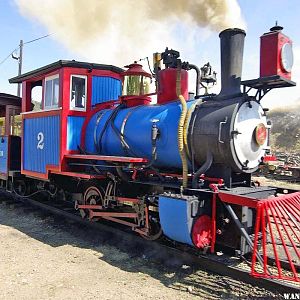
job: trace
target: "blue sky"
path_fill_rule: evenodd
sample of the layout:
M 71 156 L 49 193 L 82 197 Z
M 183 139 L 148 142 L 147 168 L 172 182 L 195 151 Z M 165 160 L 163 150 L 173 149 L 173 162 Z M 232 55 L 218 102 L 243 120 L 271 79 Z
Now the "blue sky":
M 242 13 L 247 25 L 247 34 L 245 42 L 245 46 L 243 72 L 243 79 L 250 79 L 258 77 L 259 71 L 259 37 L 278 21 L 280 25 L 284 26 L 284 33 L 292 38 L 294 45 L 294 50 L 295 60 L 298 64 L 293 67 L 294 80 L 299 80 L 298 84 L 300 87 L 300 36 L 299 32 L 300 24 L 300 0 L 294 0 L 285 1 L 275 0 L 253 1 L 239 0 Z M 0 51 L 0 63 L 13 49 L 17 48 L 20 38 L 26 42 L 49 33 L 47 29 L 35 20 L 30 19 L 22 15 L 14 1 L 4 0 L 0 0 L 0 34 L 1 38 Z M 66 47 L 56 39 L 54 31 L 52 36 L 24 46 L 23 73 L 60 59 L 66 59 L 87 60 L 87 57 Z M 217 33 L 213 32 L 203 38 L 196 38 L 192 47 L 183 47 L 182 57 L 187 60 L 200 66 L 209 60 L 219 74 L 219 39 Z M 279 106 L 283 102 L 290 105 L 296 102 L 300 97 L 300 89 L 299 87 L 278 91 L 273 91 L 266 97 L 265 104 L 270 107 L 275 106 Z M 10 58 L 0 65 L 0 92 L 16 93 L 16 86 L 8 84 L 8 79 L 16 75 L 18 67 L 16 61 Z M 187 37 L 178 30 L 178 38 L 184 41 Z M 144 55 L 151 57 L 151 52 Z M 101 58 L 96 62 L 101 63 Z M 165 49 L 157 49 L 157 51 L 161 51 Z M 128 63 L 133 59 L 129 58 Z M 114 60 L 109 63 L 114 64 Z

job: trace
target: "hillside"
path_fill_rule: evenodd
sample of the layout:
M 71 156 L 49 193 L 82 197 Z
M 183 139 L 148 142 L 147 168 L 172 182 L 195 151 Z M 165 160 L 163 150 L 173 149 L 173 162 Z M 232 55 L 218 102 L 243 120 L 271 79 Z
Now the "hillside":
M 271 149 L 274 151 L 280 151 L 287 152 L 300 153 L 300 105 L 295 106 L 282 109 L 274 109 L 269 112 L 268 116 L 272 123 L 271 136 Z

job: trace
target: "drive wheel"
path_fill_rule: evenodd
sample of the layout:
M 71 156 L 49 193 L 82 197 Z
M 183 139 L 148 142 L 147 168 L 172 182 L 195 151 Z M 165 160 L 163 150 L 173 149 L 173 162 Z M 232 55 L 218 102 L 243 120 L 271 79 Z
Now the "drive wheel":
M 85 205 L 102 205 L 103 203 L 103 190 L 101 187 L 93 186 L 89 186 L 91 187 L 87 188 L 84 194 L 83 201 Z
M 83 199 L 82 204 L 85 205 L 103 205 L 104 194 L 104 190 L 101 186 L 97 185 L 89 185 L 86 189 L 83 194 Z M 82 217 L 83 218 L 87 217 L 89 213 L 89 209 L 80 209 L 79 211 Z

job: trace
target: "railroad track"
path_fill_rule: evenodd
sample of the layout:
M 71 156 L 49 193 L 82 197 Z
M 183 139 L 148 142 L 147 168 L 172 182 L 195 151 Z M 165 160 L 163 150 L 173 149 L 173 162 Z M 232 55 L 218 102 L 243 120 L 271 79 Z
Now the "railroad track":
M 279 174 L 273 174 L 270 173 L 262 175 L 264 176 L 268 179 L 271 179 L 281 181 L 293 183 L 300 183 L 300 177 L 296 177 L 291 175 Z M 254 175 L 259 177 L 262 174 L 254 174 Z
M 268 175 L 267 179 L 268 178 L 271 178 L 276 180 L 287 181 L 293 183 L 299 183 L 300 181 L 300 177 L 296 177 L 288 175 L 276 174 L 272 175 Z
M 293 284 L 276 280 L 261 278 L 255 278 L 249 275 L 249 269 L 244 268 L 246 264 L 242 262 L 240 258 L 228 256 L 224 254 L 220 256 L 208 254 L 208 255 L 199 254 L 194 249 L 166 241 L 158 242 L 148 241 L 138 236 L 131 231 L 118 227 L 114 224 L 106 222 L 91 222 L 81 218 L 70 202 L 55 201 L 43 199 L 39 201 L 29 198 L 21 198 L 11 193 L 1 190 L 0 193 L 0 202 L 16 205 L 26 208 L 30 207 L 34 210 L 41 210 L 56 216 L 71 220 L 78 224 L 82 224 L 92 230 L 94 234 L 101 235 L 105 241 L 110 243 L 121 250 L 131 254 L 131 257 L 146 257 L 152 261 L 167 266 L 178 266 L 187 265 L 200 268 L 210 272 L 224 276 L 228 276 L 236 280 L 242 281 L 249 284 L 263 288 L 272 292 L 281 294 L 286 293 L 300 293 L 300 287 Z

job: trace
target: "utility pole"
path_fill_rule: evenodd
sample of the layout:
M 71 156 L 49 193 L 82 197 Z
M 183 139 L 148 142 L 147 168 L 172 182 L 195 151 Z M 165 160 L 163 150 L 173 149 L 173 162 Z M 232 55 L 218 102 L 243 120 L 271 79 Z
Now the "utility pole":
M 15 56 L 17 55 L 12 54 L 12 58 L 16 60 L 18 60 L 18 76 L 21 75 L 22 71 L 22 67 L 23 53 L 23 47 L 24 45 L 23 40 L 20 40 L 19 49 L 19 56 Z M 17 92 L 17 96 L 20 97 L 21 93 L 21 83 L 18 83 Z
M 23 40 L 20 40 L 20 44 L 19 47 L 20 51 L 18 61 L 18 75 L 21 75 L 22 71 L 22 67 L 23 53 Z M 17 96 L 20 97 L 21 91 L 21 83 L 18 83 Z
M 22 73 L 23 52 L 23 49 L 24 45 L 43 39 L 51 35 L 52 34 L 47 34 L 47 35 L 28 41 L 27 40 L 24 44 L 23 40 L 20 40 L 19 49 L 19 56 L 16 56 L 13 51 L 13 53 L 9 54 L 9 56 L 6 58 L 1 62 L 0 61 L 0 65 L 10 57 L 10 56 L 10 54 L 13 59 L 18 60 L 18 75 L 19 77 Z M 17 94 L 18 97 L 22 96 L 21 95 L 21 83 L 18 83 Z M 17 50 L 16 48 L 15 50 Z

